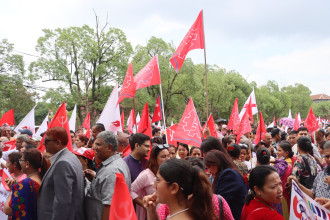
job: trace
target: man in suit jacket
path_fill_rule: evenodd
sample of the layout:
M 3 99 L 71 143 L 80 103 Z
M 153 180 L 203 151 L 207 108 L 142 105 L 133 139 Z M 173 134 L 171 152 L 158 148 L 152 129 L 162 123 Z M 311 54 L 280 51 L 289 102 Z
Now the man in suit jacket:
M 68 142 L 68 136 L 66 130 L 61 127 L 54 127 L 47 131 L 45 139 L 45 145 L 46 151 L 53 155 L 50 159 L 51 165 L 43 178 L 41 186 L 38 193 L 38 219 L 47 220 L 83 220 L 84 218 L 83 205 L 84 193 L 83 172 L 81 164 L 75 155 L 68 150 L 66 146 Z

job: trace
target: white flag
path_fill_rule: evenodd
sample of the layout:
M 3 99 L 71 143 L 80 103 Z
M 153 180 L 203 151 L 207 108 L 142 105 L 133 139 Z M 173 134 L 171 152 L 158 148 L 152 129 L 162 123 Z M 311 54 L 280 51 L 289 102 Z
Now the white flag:
M 38 130 L 34 136 L 40 136 L 40 134 L 46 131 L 48 127 L 47 128 L 48 117 L 48 113 L 40 126 Z
M 298 112 L 298 118 L 299 124 L 301 121 L 301 119 L 300 112 Z
M 121 121 L 119 105 L 117 105 L 118 101 L 118 84 L 116 84 L 99 118 L 97 122 L 98 123 L 102 123 L 107 131 L 111 131 L 117 134 L 117 131 L 122 131 L 122 129 L 120 121 Z
M 255 96 L 254 87 L 253 90 L 248 98 L 245 103 L 239 115 L 239 116 L 241 120 L 243 116 L 249 103 L 251 97 L 252 109 L 252 113 L 253 115 L 258 113 L 257 105 Z
M 291 109 L 289 109 L 289 111 L 288 118 L 291 119 L 292 119 Z
M 32 109 L 19 124 L 14 130 L 17 134 L 19 132 L 18 129 L 27 129 L 31 130 L 33 135 L 35 134 L 35 116 L 34 112 L 35 108 L 37 105 L 35 105 Z
M 76 119 L 76 104 L 72 112 L 69 122 L 69 126 L 70 130 L 74 131 L 75 133 Z
M 140 119 L 140 117 L 139 112 L 136 117 L 136 122 L 137 128 L 138 130 Z

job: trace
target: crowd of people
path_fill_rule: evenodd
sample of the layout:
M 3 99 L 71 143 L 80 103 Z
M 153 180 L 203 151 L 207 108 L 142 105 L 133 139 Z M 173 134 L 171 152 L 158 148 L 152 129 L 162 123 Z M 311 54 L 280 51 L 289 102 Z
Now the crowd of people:
M 207 128 L 203 134 L 205 138 L 200 146 L 189 146 L 185 143 L 167 144 L 164 131 L 154 125 L 151 137 L 142 133 L 130 134 L 126 131 L 115 134 L 106 130 L 103 124 L 97 123 L 91 128 L 91 135 L 89 139 L 82 128 L 70 132 L 73 149 L 72 153 L 67 147 L 69 136 L 63 127 L 52 127 L 36 138 L 29 129 L 20 130 L 18 134 L 14 133 L 11 127 L 5 124 L 1 126 L 0 148 L 3 149 L 7 141 L 15 140 L 16 149 L 0 151 L 0 162 L 2 169 L 7 169 L 12 178 L 5 178 L 4 182 L 11 191 L 4 206 L 4 211 L 10 219 L 37 219 L 44 220 L 67 219 L 108 220 L 115 188 L 116 173 L 122 173 L 128 187 L 138 220 L 174 219 L 233 219 L 237 220 L 268 219 L 289 219 L 291 186 L 293 180 L 297 183 L 301 190 L 326 208 L 330 210 L 330 127 L 322 126 L 311 135 L 303 125 L 296 131 L 279 127 L 268 128 L 262 140 L 255 144 L 256 129 L 242 136 L 240 140 L 224 124 L 219 126 L 218 137 L 211 137 Z M 39 151 L 43 136 L 44 152 Z

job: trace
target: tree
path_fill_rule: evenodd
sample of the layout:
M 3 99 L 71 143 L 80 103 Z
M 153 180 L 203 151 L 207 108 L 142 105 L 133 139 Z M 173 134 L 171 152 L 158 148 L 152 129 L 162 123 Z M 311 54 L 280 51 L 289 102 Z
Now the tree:
M 132 53 L 132 48 L 125 35 L 120 29 L 114 28 L 107 28 L 107 23 L 103 27 L 99 27 L 99 22 L 96 16 L 96 28 L 94 29 L 86 25 L 81 27 L 59 28 L 54 30 L 44 29 L 44 35 L 38 39 L 36 49 L 39 53 L 41 57 L 36 62 L 32 62 L 29 67 L 31 75 L 35 76 L 34 79 L 41 79 L 43 83 L 49 81 L 58 83 L 68 95 L 68 109 L 71 110 L 76 102 L 77 106 L 77 114 L 81 124 L 85 116 L 82 112 L 91 111 L 91 118 L 93 122 L 101 112 L 105 104 L 103 101 L 107 99 L 110 93 L 105 93 L 103 88 L 109 88 L 108 85 L 113 84 L 118 81 L 122 81 L 125 74 L 129 58 Z
M 314 103 L 312 104 L 313 110 L 313 111 L 316 117 L 326 118 L 329 119 L 330 117 L 330 101 L 326 101 L 322 102 Z
M 309 109 L 312 104 L 312 100 L 310 97 L 311 93 L 310 89 L 302 84 L 296 83 L 294 86 L 290 85 L 291 86 L 284 87 L 280 90 L 284 92 L 284 93 L 288 95 L 288 96 L 291 101 L 291 107 L 290 107 L 292 112 L 300 112 L 302 116 L 302 117 L 306 117 L 308 113 Z
M 13 53 L 14 49 L 14 44 L 9 43 L 7 39 L 3 39 L 0 43 L 0 108 L 0 115 L 13 108 L 15 112 L 15 120 L 18 124 L 32 108 L 35 104 L 34 99 L 36 93 L 29 91 L 23 84 L 28 80 L 25 76 L 25 68 L 23 58 L 21 55 L 15 54 Z

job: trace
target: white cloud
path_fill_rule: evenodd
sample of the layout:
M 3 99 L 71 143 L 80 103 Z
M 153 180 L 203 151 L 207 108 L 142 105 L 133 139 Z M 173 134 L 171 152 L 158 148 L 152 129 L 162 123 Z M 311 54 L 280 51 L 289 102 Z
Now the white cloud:
M 309 49 L 301 50 L 295 50 L 291 52 L 272 56 L 265 59 L 254 60 L 251 65 L 254 72 L 251 76 L 250 80 L 261 81 L 264 83 L 268 80 L 272 79 L 277 81 L 284 86 L 290 84 L 301 83 L 309 87 L 315 93 L 321 93 L 325 92 L 330 95 L 330 87 L 328 86 L 330 82 L 330 39 L 328 39 L 317 46 Z

